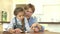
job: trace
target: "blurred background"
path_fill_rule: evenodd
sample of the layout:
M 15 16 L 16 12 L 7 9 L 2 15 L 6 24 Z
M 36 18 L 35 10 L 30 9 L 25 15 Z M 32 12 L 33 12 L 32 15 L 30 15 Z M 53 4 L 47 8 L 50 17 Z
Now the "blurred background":
M 35 7 L 35 11 L 33 15 L 31 16 L 36 16 L 37 17 L 37 21 L 40 22 L 56 22 L 56 23 L 60 22 L 60 0 L 0 0 L 0 21 L 2 21 L 9 22 L 14 16 L 13 12 L 16 7 L 24 7 L 25 5 L 30 3 L 34 5 Z M 45 30 L 47 30 L 53 32 L 60 32 L 60 24 L 42 24 L 40 25 L 44 26 Z M 1 31 L 5 31 L 6 29 L 4 28 L 7 28 L 8 24 L 9 23 L 2 23 L 4 24 L 0 24 L 0 29 Z

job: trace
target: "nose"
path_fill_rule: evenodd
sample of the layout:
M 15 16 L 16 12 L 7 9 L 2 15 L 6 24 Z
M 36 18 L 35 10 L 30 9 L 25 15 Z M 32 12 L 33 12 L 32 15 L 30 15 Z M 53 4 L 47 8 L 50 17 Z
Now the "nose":
M 21 19 L 25 18 L 23 17 L 25 16 L 21 16 Z

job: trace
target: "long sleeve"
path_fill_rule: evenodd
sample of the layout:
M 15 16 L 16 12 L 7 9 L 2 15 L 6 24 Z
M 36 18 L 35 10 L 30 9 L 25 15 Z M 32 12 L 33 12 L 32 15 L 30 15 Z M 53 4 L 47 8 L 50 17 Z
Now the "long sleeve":
M 28 23 L 28 21 L 25 17 L 25 24 L 26 30 L 28 33 L 31 29 Z
M 16 20 L 12 19 L 9 24 L 9 25 L 7 29 L 7 31 L 11 28 L 13 28 L 13 23 L 14 25 L 15 21 Z

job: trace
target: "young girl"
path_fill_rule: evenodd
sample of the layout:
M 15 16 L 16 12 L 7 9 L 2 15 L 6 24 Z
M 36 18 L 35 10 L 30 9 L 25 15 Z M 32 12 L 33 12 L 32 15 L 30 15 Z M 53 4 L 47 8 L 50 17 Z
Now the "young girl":
M 24 9 L 20 7 L 18 9 L 17 7 L 14 11 L 14 14 L 15 16 L 11 21 L 8 28 L 8 31 L 12 33 L 17 32 L 24 32 L 26 30 L 24 20 Z

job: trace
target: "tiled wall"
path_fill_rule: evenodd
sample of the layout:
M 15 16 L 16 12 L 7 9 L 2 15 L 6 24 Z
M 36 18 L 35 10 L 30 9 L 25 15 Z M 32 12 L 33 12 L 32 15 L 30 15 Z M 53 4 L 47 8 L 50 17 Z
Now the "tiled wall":
M 60 24 L 48 24 L 47 29 L 48 31 L 53 32 L 59 32 L 60 34 Z

